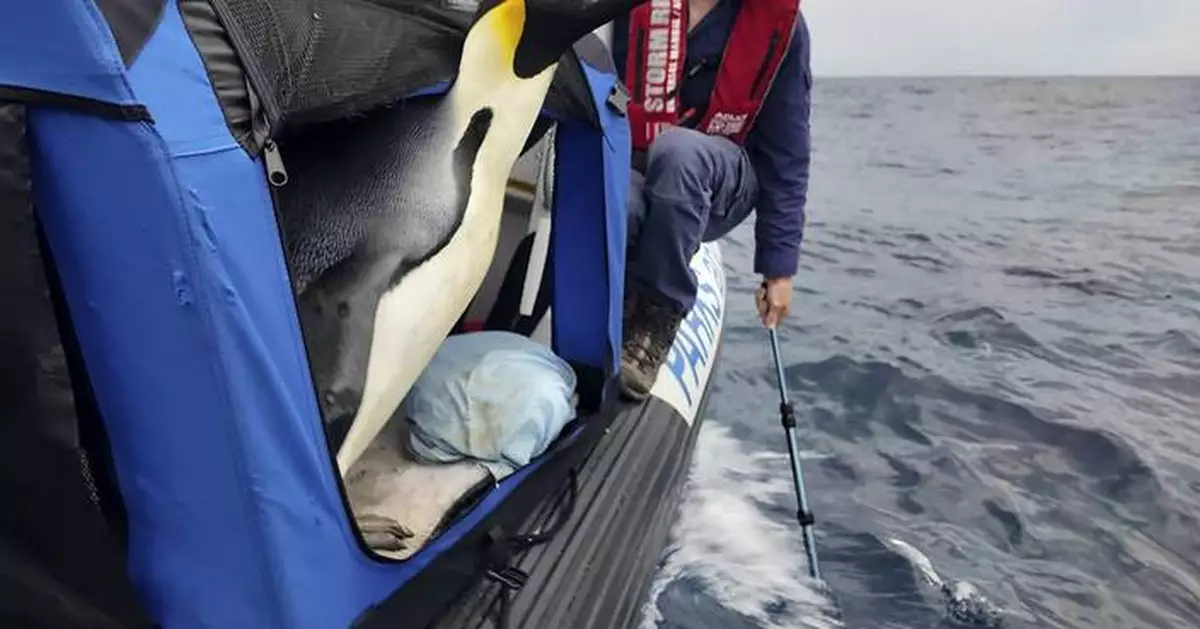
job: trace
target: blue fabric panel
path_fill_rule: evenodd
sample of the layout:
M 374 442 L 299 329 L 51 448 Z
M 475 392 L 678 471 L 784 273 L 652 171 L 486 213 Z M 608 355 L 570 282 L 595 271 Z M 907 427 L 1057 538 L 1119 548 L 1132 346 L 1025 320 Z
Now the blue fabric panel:
M 168 627 L 343 627 L 367 604 L 391 591 L 405 576 L 395 567 L 380 576 L 350 537 L 310 390 L 299 374 L 305 373 L 296 329 L 283 311 L 291 303 L 284 283 L 262 281 L 281 269 L 269 214 L 253 215 L 265 193 L 259 170 L 236 150 L 175 160 L 178 187 L 143 176 L 156 160 L 137 156 L 158 139 L 146 132 L 133 134 L 110 123 L 43 111 L 34 126 L 41 153 L 38 197 L 62 272 L 102 412 L 107 420 L 131 527 L 130 569 L 154 616 Z M 103 168 L 106 158 L 120 165 Z
M 555 178 L 552 225 L 553 341 L 555 352 L 566 360 L 604 369 L 610 366 L 606 344 L 609 280 L 606 274 L 605 211 L 603 204 L 603 143 L 600 131 L 578 121 L 560 120 L 555 133 Z
M 560 120 L 556 133 L 556 158 L 554 209 L 554 335 L 556 351 L 565 358 L 612 371 L 619 362 L 626 234 L 626 201 L 630 161 L 630 142 L 627 121 L 608 106 L 606 100 L 616 79 L 616 75 L 601 72 L 584 63 L 583 67 L 601 122 L 600 131 L 578 121 Z
M 607 99 L 618 79 L 616 74 L 603 73 L 583 62 L 582 67 L 592 89 L 592 94 L 604 134 L 603 170 L 607 275 L 608 281 L 607 339 L 609 344 L 609 359 L 614 368 L 620 361 L 620 355 L 625 277 L 625 255 L 628 223 L 627 216 L 629 181 L 631 170 L 631 140 L 627 118 L 607 105 Z
M 0 0 L 0 84 L 58 92 L 123 105 L 136 104 L 124 77 L 124 66 L 109 28 L 98 8 L 91 0 Z
M 157 617 L 168 627 L 228 626 L 317 627 L 345 626 L 370 600 L 365 597 L 390 591 L 389 583 L 374 583 L 357 568 L 368 561 L 355 544 L 341 501 L 319 419 L 263 168 L 240 150 L 228 132 L 204 70 L 174 6 L 169 6 L 161 25 L 130 72 L 130 83 L 154 115 L 172 169 L 163 178 L 176 181 L 179 202 L 156 209 L 156 227 L 143 232 L 151 241 L 167 230 L 180 234 L 171 273 L 174 298 L 196 314 L 193 328 L 133 349 L 129 364 L 152 365 L 179 393 L 155 401 L 157 390 L 129 388 L 141 403 L 134 413 L 174 417 L 178 425 L 136 431 L 138 454 L 157 449 L 163 453 L 159 467 L 133 471 L 163 484 L 161 491 L 134 496 L 163 531 L 163 536 L 132 536 L 135 567 L 146 570 Z M 100 312 L 154 305 L 151 297 L 128 296 Z M 131 267 L 119 273 L 135 291 L 154 280 Z M 155 319 L 170 320 L 180 305 L 164 301 Z M 134 329 L 116 329 L 109 336 L 127 341 L 137 337 Z M 204 509 L 193 509 L 192 496 L 208 496 Z
M 31 121 L 38 150 L 35 158 L 37 202 L 54 253 L 101 412 L 106 419 L 130 525 L 130 570 L 152 614 L 169 626 L 197 626 L 196 621 L 217 626 L 237 626 L 241 609 L 257 605 L 274 612 L 265 566 L 247 566 L 261 558 L 253 524 L 252 505 L 236 500 L 242 472 L 228 422 L 233 407 L 224 390 L 207 312 L 197 300 L 206 298 L 191 250 L 194 236 L 179 219 L 188 194 L 177 185 L 159 139 L 150 129 L 136 125 L 107 123 L 83 116 L 52 111 L 35 111 Z M 225 597 L 222 606 L 189 616 L 178 615 L 189 610 L 188 598 L 211 591 Z
M 288 595 L 267 534 L 271 511 L 309 502 L 305 520 L 329 521 L 337 502 L 303 488 L 299 493 L 266 472 L 289 465 L 288 473 L 306 470 L 276 455 L 298 437 L 294 429 L 263 435 L 298 414 L 306 399 L 287 389 L 278 372 L 297 362 L 294 343 L 281 343 L 289 326 L 254 328 L 245 314 L 272 305 L 274 295 L 244 289 L 261 276 L 281 269 L 262 236 L 272 234 L 261 175 L 243 154 L 201 141 L 215 119 L 202 110 L 212 92 L 194 73 L 161 67 L 147 94 L 160 115 L 177 108 L 164 122 L 164 135 L 197 140 L 183 154 L 148 126 L 112 124 L 66 113 L 40 112 L 35 118 L 39 203 L 56 254 L 102 412 L 107 419 L 120 481 L 130 516 L 132 573 L 154 615 L 168 627 L 231 626 L 293 626 L 281 597 Z M 146 50 L 147 72 L 174 52 L 159 36 Z M 282 365 L 262 358 L 270 349 L 280 353 Z M 234 230 L 223 220 L 235 214 L 241 220 Z M 188 112 L 194 113 L 195 129 L 183 124 Z M 256 438 L 261 452 L 247 447 Z
M 162 137 L 148 126 L 108 123 L 70 114 L 44 111 L 35 116 L 39 202 L 58 259 L 100 405 L 108 423 L 131 524 L 130 568 L 154 615 L 168 627 L 337 626 L 353 615 L 354 597 L 345 597 L 342 608 L 300 609 L 289 598 L 307 596 L 316 586 L 336 597 L 351 579 L 336 580 L 354 566 L 351 542 L 315 416 L 262 171 L 215 130 L 224 128 L 207 83 L 192 62 L 194 51 L 178 30 L 174 10 L 146 49 L 132 77 L 162 120 Z M 317 582 L 303 588 L 304 577 Z

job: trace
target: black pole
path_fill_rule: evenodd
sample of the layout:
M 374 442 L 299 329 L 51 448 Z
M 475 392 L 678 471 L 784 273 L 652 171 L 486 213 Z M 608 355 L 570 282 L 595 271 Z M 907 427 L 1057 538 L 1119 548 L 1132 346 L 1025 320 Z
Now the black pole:
M 781 421 L 788 439 L 788 446 L 791 463 L 793 480 L 798 504 L 797 518 L 802 530 L 804 546 L 807 554 L 810 576 L 815 580 L 821 580 L 813 528 L 815 520 L 809 508 L 799 457 L 799 447 L 796 432 L 795 408 L 789 399 L 781 360 L 777 333 L 774 328 L 768 328 L 769 335 L 776 371 L 780 403 Z

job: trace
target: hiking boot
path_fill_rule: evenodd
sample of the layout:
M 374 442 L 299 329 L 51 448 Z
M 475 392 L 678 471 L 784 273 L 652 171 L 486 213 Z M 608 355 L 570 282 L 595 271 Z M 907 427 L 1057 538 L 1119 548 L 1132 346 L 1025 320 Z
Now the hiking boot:
M 621 362 L 621 389 L 625 397 L 637 401 L 644 400 L 649 394 L 660 368 L 665 361 L 683 317 L 672 306 L 644 297 L 638 298 L 630 294 L 626 299 Z

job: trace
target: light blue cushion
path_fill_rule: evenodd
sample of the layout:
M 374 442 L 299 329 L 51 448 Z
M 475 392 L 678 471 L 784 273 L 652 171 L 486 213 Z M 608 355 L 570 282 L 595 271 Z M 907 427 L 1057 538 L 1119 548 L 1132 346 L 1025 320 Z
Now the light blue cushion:
M 454 336 L 447 339 L 414 385 L 405 401 L 405 410 L 410 426 L 410 451 L 419 462 L 446 463 L 470 459 L 479 460 L 498 481 L 525 465 L 545 450 L 575 414 L 572 398 L 577 379 L 568 364 L 542 345 L 516 333 L 488 331 Z

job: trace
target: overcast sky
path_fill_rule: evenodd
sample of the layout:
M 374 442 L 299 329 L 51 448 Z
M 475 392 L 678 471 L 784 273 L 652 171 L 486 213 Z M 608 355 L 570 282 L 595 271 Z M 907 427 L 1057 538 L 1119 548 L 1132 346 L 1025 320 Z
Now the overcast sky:
M 1200 0 L 801 0 L 813 39 L 813 73 L 819 76 L 897 75 L 1200 74 Z

